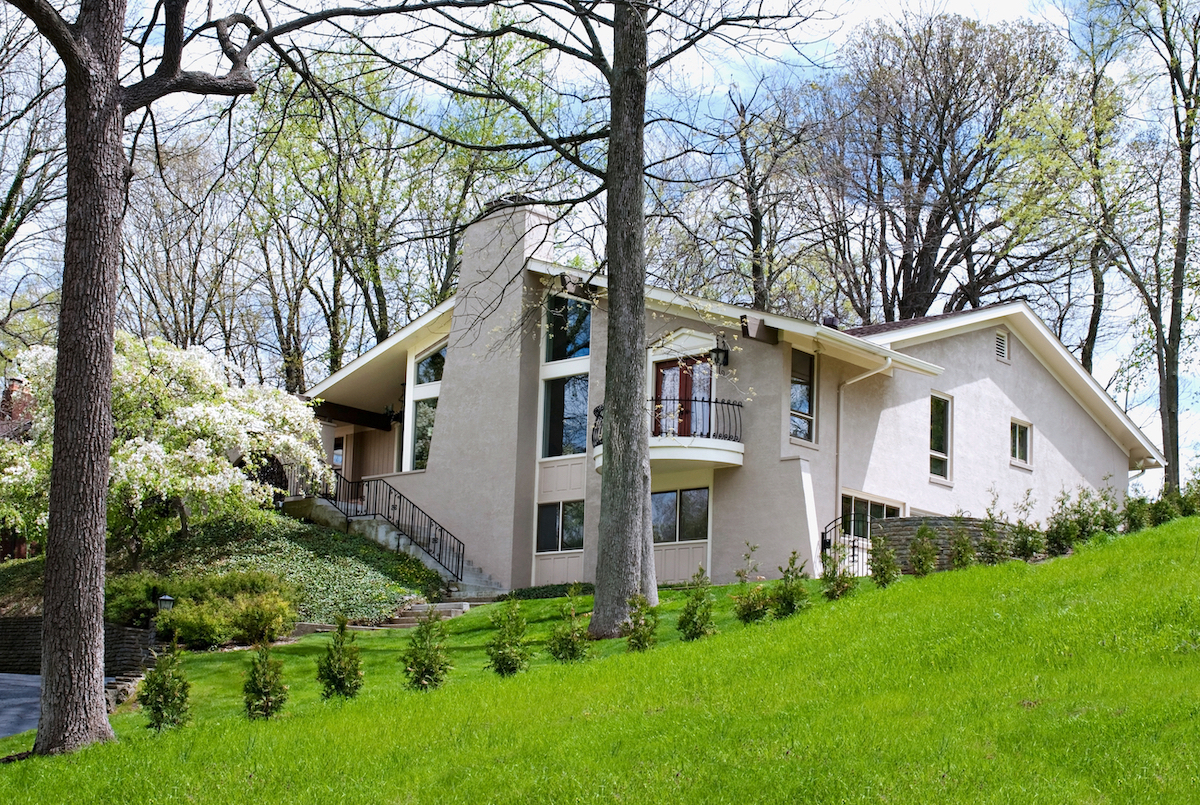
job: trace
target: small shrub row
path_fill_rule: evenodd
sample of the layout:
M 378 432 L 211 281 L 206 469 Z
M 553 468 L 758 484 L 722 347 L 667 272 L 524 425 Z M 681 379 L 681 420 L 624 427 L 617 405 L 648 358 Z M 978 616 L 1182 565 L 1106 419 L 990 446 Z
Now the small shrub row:
M 590 583 L 573 583 L 571 584 L 558 584 L 521 588 L 513 590 L 502 597 L 520 600 L 536 600 L 556 598 L 572 595 L 577 596 L 594 595 L 594 585 Z

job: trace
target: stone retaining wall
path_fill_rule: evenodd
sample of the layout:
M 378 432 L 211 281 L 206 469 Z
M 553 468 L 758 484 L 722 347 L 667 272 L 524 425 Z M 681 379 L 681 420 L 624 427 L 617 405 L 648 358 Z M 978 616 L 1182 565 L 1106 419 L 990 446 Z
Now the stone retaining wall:
M 960 528 L 966 532 L 977 551 L 983 536 L 983 520 L 965 517 L 961 518 L 928 516 L 872 520 L 873 533 L 883 535 L 889 547 L 895 551 L 896 558 L 904 573 L 911 573 L 910 556 L 910 546 L 921 524 L 926 523 L 934 532 L 933 542 L 938 551 L 937 570 L 947 570 L 951 568 L 950 542 Z M 1000 536 L 1007 537 L 1010 526 L 1005 523 L 997 523 L 997 531 Z
M 40 616 L 0 618 L 0 673 L 41 674 L 41 640 L 42 620 Z M 105 676 L 119 676 L 138 672 L 149 663 L 152 645 L 151 630 L 136 629 L 109 623 L 105 625 Z

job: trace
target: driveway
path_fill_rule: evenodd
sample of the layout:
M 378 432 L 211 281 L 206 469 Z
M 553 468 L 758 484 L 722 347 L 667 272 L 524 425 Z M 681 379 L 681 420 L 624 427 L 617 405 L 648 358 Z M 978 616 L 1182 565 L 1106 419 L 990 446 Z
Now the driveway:
M 38 720 L 40 688 L 40 675 L 0 674 L 0 738 L 4 738 L 36 728 Z

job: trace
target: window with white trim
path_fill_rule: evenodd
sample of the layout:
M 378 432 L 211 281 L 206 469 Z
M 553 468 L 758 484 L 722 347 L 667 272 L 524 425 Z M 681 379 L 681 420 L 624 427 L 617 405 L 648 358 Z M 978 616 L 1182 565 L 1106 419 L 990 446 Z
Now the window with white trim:
M 1013 462 L 1026 465 L 1031 464 L 1031 424 L 1013 419 L 1010 424 L 1010 456 Z
M 930 397 L 930 450 L 929 467 L 930 475 L 948 480 L 950 476 L 952 402 L 950 398 L 933 393 Z
M 415 383 L 413 390 L 412 470 L 426 470 L 430 453 L 437 407 L 447 350 L 447 344 L 444 343 L 417 358 L 414 371 Z
M 565 297 L 552 296 L 547 299 L 546 320 L 546 337 L 545 362 L 550 362 L 588 356 L 590 352 L 590 319 L 591 305 L 586 302 Z
M 588 385 L 588 374 L 581 374 L 544 381 L 543 457 L 553 457 L 586 453 Z
M 793 349 L 790 391 L 790 422 L 789 433 L 791 437 L 810 442 L 816 442 L 815 413 L 815 359 L 813 355 Z
M 583 549 L 584 530 L 584 501 L 566 501 L 539 505 L 538 510 L 536 549 L 537 553 L 549 553 Z

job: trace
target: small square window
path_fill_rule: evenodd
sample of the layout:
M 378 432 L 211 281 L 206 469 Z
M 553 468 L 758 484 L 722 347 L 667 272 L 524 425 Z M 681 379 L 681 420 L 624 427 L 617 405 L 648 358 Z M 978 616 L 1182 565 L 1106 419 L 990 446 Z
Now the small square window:
M 1031 428 L 1028 424 L 1015 421 L 1010 423 L 1010 456 L 1013 461 L 1025 464 L 1030 464 L 1031 450 Z

